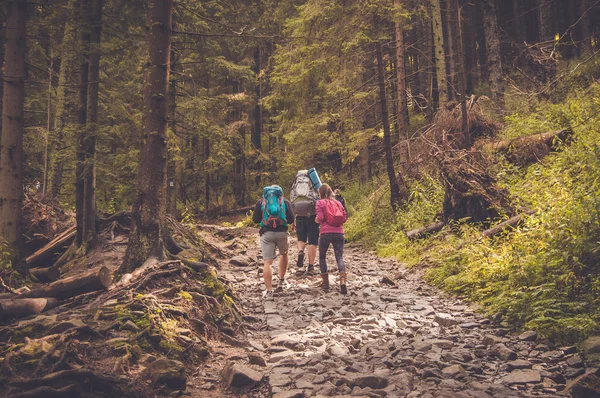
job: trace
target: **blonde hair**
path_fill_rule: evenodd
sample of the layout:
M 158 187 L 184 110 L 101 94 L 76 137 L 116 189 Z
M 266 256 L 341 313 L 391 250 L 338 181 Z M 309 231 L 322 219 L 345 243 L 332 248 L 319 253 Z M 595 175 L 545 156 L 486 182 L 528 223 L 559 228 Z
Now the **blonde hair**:
M 318 190 L 319 195 L 321 199 L 328 199 L 332 197 L 333 196 L 333 192 L 331 188 L 327 183 L 323 184 L 322 185 Z

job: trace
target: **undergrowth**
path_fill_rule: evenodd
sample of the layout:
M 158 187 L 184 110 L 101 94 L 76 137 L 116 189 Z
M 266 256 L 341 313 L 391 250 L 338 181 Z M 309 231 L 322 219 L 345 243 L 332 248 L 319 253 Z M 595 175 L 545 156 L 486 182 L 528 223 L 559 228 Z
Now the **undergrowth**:
M 534 214 L 526 218 L 522 224 L 493 238 L 483 238 L 479 226 L 464 224 L 447 225 L 441 233 L 417 242 L 409 242 L 404 231 L 429 224 L 441 209 L 444 187 L 431 175 L 411 183 L 411 198 L 405 209 L 394 215 L 389 206 L 389 193 L 384 186 L 361 198 L 352 198 L 351 206 L 357 211 L 346 226 L 347 239 L 361 241 L 377 248 L 379 255 L 394 257 L 408 264 L 428 266 L 427 277 L 430 282 L 448 291 L 464 296 L 481 305 L 482 310 L 500 320 L 506 327 L 537 330 L 540 335 L 558 343 L 575 343 L 599 331 L 600 305 L 600 147 L 598 141 L 600 134 L 600 85 L 595 84 L 572 94 L 560 102 L 537 104 L 535 109 L 523 114 L 516 113 L 506 118 L 506 127 L 499 138 L 512 138 L 559 129 L 572 129 L 575 140 L 527 168 L 518 168 L 500 159 L 496 165 L 499 183 L 508 190 L 515 208 L 535 210 Z

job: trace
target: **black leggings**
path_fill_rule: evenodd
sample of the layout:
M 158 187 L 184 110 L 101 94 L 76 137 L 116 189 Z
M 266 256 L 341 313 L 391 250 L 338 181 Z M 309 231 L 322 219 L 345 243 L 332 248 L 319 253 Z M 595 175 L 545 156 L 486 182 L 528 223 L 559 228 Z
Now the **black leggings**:
M 326 255 L 330 244 L 332 244 L 339 273 L 346 272 L 345 264 L 343 258 L 343 253 L 345 238 L 343 233 L 326 233 L 320 235 L 319 244 L 319 263 L 321 274 L 327 274 L 328 272 L 326 261 Z

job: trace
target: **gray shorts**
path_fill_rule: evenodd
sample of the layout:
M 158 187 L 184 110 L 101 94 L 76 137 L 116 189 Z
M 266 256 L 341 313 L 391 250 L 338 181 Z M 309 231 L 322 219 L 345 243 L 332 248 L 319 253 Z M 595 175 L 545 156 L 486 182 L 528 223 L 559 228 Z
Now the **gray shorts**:
M 276 231 L 266 231 L 261 235 L 260 240 L 260 244 L 264 261 L 265 260 L 272 260 L 276 258 L 276 247 L 278 250 L 280 255 L 288 253 L 288 232 L 286 231 L 274 232 Z

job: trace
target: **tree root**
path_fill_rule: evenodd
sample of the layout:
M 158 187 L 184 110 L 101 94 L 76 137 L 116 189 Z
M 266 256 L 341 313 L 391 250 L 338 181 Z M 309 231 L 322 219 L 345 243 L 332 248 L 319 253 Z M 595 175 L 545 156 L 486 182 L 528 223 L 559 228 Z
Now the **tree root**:
M 46 360 L 54 354 L 57 350 L 60 347 L 67 342 L 71 337 L 75 336 L 78 332 L 77 330 L 72 330 L 62 334 L 60 337 L 48 351 L 41 357 L 35 370 L 33 371 L 32 376 L 38 376 L 43 367 Z
M 75 384 L 71 384 L 64 387 L 57 389 L 45 386 L 41 387 L 35 388 L 31 390 L 16 394 L 9 395 L 13 398 L 62 398 L 79 397 L 79 387 Z
M 40 378 L 31 379 L 20 381 L 12 381 L 8 383 L 11 386 L 22 388 L 47 386 L 62 380 L 71 380 L 84 385 L 89 383 L 95 388 L 106 393 L 111 394 L 116 393 L 115 388 L 119 390 L 119 394 L 112 396 L 126 396 L 122 390 L 117 386 L 122 383 L 122 380 L 116 378 L 93 372 L 88 369 L 74 369 L 72 370 L 66 370 L 53 373 L 44 376 Z

